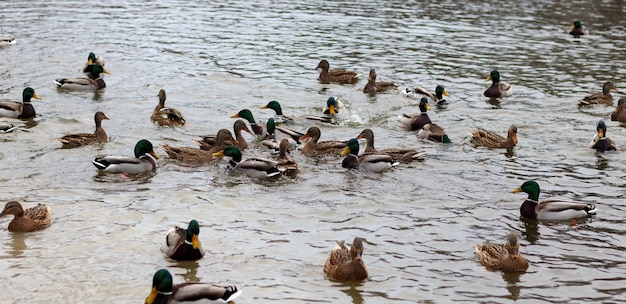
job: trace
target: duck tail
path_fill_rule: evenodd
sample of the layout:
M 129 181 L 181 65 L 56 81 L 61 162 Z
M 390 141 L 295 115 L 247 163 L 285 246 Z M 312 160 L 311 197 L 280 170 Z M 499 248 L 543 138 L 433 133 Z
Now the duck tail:
M 97 158 L 92 162 L 99 170 L 103 170 L 110 166 L 110 163 L 104 159 L 102 158 Z
M 585 212 L 589 215 L 595 214 L 598 210 L 595 205 L 590 204 L 584 208 Z

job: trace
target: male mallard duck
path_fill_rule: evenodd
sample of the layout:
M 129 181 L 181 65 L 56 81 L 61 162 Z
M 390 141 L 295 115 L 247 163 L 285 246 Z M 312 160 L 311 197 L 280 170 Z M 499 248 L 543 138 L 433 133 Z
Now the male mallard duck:
M 164 244 L 161 247 L 161 251 L 168 257 L 172 259 L 182 261 L 197 260 L 201 258 L 205 255 L 205 251 L 198 238 L 199 232 L 199 223 L 195 220 L 191 220 L 188 225 L 187 230 L 177 226 L 170 229 L 167 233 Z
M 279 142 L 279 154 L 276 160 L 278 164 L 277 163 L 277 168 L 286 175 L 291 176 L 295 175 L 298 171 L 298 166 L 295 160 L 287 156 L 287 153 L 289 153 L 290 144 L 288 139 L 284 138 Z
M 230 141 L 230 138 L 226 139 L 229 141 L 227 144 L 237 146 L 240 150 L 244 150 L 248 148 L 248 144 L 244 137 L 243 138 L 242 132 L 244 131 L 252 135 L 254 135 L 248 128 L 246 124 L 243 120 L 238 119 L 234 123 L 233 127 L 235 136 L 236 136 L 235 141 Z M 201 140 L 195 141 L 199 146 L 203 150 L 211 150 L 215 144 L 220 132 L 228 132 L 228 134 L 232 139 L 232 134 L 227 129 L 220 129 L 216 135 L 209 135 L 203 136 Z M 227 145 L 225 145 L 212 152 L 216 152 L 224 148 Z
M 491 98 L 497 98 L 506 97 L 512 95 L 510 90 L 511 86 L 507 83 L 503 82 L 500 82 L 500 75 L 498 70 L 492 70 L 489 77 L 488 76 L 487 81 L 492 80 L 492 85 L 484 91 L 484 96 Z
M 135 174 L 143 173 L 153 171 L 156 169 L 156 159 L 158 159 L 158 155 L 154 152 L 152 143 L 147 140 L 143 139 L 138 141 L 134 149 L 134 157 L 122 156 L 108 156 L 98 157 L 92 162 L 100 172 L 114 173 Z
M 348 141 L 346 146 L 341 153 L 341 156 L 346 156 L 342 162 L 342 167 L 349 169 L 364 169 L 364 170 L 378 173 L 399 165 L 398 163 L 392 156 L 385 154 L 377 154 L 371 153 L 359 155 L 359 144 L 356 138 L 353 138 Z
M 62 89 L 75 90 L 98 90 L 103 89 L 107 86 L 100 74 L 102 73 L 109 74 L 109 72 L 101 66 L 97 64 L 93 64 L 91 67 L 91 77 L 95 79 L 87 78 L 60 78 L 53 81 L 58 87 Z
M 329 62 L 326 60 L 321 60 L 315 69 L 322 69 L 319 75 L 318 79 L 321 83 L 328 84 L 332 82 L 344 84 L 353 84 L 357 82 L 359 75 L 355 72 L 341 69 L 337 69 L 329 70 Z
M 589 33 L 588 29 L 584 26 L 580 20 L 575 20 L 571 25 L 569 34 L 577 38 L 583 35 L 588 35 Z
M 604 82 L 602 93 L 594 93 L 589 95 L 578 101 L 579 106 L 585 105 L 596 104 L 600 104 L 613 105 L 613 97 L 610 92 L 612 90 L 617 90 L 616 86 L 610 81 Z
M 527 260 L 519 253 L 519 244 L 516 232 L 510 232 L 508 236 L 506 244 L 492 244 L 487 241 L 484 244 L 475 246 L 475 251 L 477 254 L 482 265 L 495 270 L 499 270 L 515 272 L 521 272 L 526 271 L 529 265 Z
M 436 124 L 426 124 L 419 130 L 417 134 L 418 138 L 427 139 L 438 142 L 447 143 L 452 143 L 448 136 L 444 128 Z
M 449 93 L 445 89 L 443 85 L 437 85 L 434 93 L 429 91 L 425 89 L 420 86 L 416 86 L 414 89 L 406 88 L 402 91 L 402 95 L 409 97 L 421 97 L 419 98 L 425 97 L 430 98 L 434 102 L 437 107 L 445 105 L 448 103 L 442 96 L 449 96 Z
M 535 181 L 529 180 L 516 189 L 512 190 L 513 193 L 524 192 L 528 194 L 528 198 L 523 203 L 520 208 L 521 216 L 531 219 L 548 220 L 567 220 L 589 216 L 597 212 L 595 205 L 582 202 L 571 201 L 567 201 L 555 199 L 546 200 L 539 202 L 540 187 Z
M 591 149 L 595 149 L 602 152 L 607 151 L 616 150 L 616 145 L 614 141 L 606 136 L 607 127 L 603 120 L 600 120 L 597 125 L 597 133 L 594 137 L 589 146 Z
M 413 114 L 403 113 L 399 118 L 400 121 L 408 130 L 413 131 L 420 130 L 424 125 L 432 123 L 427 113 L 430 108 L 427 97 L 423 97 L 420 101 L 419 107 L 420 111 L 420 114 Z
M 404 148 L 390 148 L 378 150 L 374 147 L 374 132 L 370 129 L 365 129 L 355 138 L 360 139 L 366 139 L 366 148 L 363 154 L 385 154 L 389 155 L 394 159 L 399 161 L 408 162 L 421 158 L 425 153 L 425 151 L 419 151 L 414 149 Z
M 494 132 L 489 131 L 482 129 L 480 129 L 469 132 L 469 135 L 472 136 L 472 140 L 475 144 L 484 146 L 490 148 L 500 148 L 513 149 L 518 142 L 517 137 L 517 129 L 516 125 L 512 124 L 508 130 L 507 137 L 505 138 L 498 134 Z
M 280 174 L 280 171 L 277 167 L 278 163 L 275 161 L 259 158 L 249 158 L 243 161 L 241 152 L 236 146 L 228 146 L 220 151 L 212 154 L 215 157 L 227 156 L 231 157 L 227 167 L 228 170 L 237 170 L 255 178 L 268 178 Z
M 51 223 L 50 209 L 47 205 L 39 203 L 38 205 L 24 210 L 19 202 L 15 201 L 8 201 L 0 215 L 0 217 L 10 214 L 15 216 L 8 226 L 8 230 L 12 232 L 31 232 L 47 228 Z
M 0 36 L 0 47 L 9 46 L 7 45 L 15 44 L 16 42 L 14 38 L 10 37 Z
M 319 128 L 315 126 L 311 126 L 307 131 L 300 139 L 301 140 L 309 139 L 301 151 L 303 155 L 312 156 L 321 156 L 330 154 L 334 155 L 338 155 L 346 146 L 347 142 L 334 140 L 330 141 L 326 141 L 318 142 L 318 141 L 321 136 L 321 132 Z
M 610 117 L 612 122 L 613 121 L 626 122 L 626 112 L 624 108 L 626 107 L 625 102 L 626 102 L 626 98 L 620 98 L 618 101 L 618 105 L 614 111 L 612 112 Z
M 73 148 L 94 143 L 94 142 L 103 143 L 108 141 L 108 137 L 106 132 L 102 127 L 102 120 L 110 120 L 101 110 L 95 113 L 94 119 L 96 128 L 94 133 L 82 133 L 68 134 L 58 139 L 63 143 L 63 148 Z
M 269 118 L 266 125 L 266 132 L 265 136 L 261 142 L 261 145 L 271 150 L 273 154 L 278 153 L 279 147 L 279 143 L 276 138 L 275 130 L 276 128 L 275 124 L 275 120 L 273 118 Z
M 31 98 L 40 99 L 40 98 L 31 87 L 26 87 L 23 91 L 23 102 L 0 102 L 0 117 L 16 118 L 25 119 L 31 118 L 35 117 L 36 113 L 34 108 L 31 103 Z
M 295 119 L 284 115 L 283 115 L 281 106 L 279 102 L 274 100 L 269 102 L 265 105 L 260 107 L 262 109 L 272 109 L 275 113 L 275 118 L 274 116 L 275 123 L 291 122 Z
M 201 299 L 206 299 L 211 301 L 211 303 L 230 303 L 236 299 L 243 291 L 234 286 L 218 286 L 200 282 L 187 282 L 174 285 L 170 272 L 165 269 L 161 269 L 154 273 L 151 293 L 145 300 L 145 304 L 170 303 L 181 303 L 194 302 Z
M 398 86 L 392 82 L 376 82 L 377 75 L 375 69 L 370 69 L 368 80 L 368 82 L 364 88 L 362 92 L 370 94 L 375 94 L 379 92 L 384 92 L 390 90 L 395 90 L 399 87 Z
M 156 122 L 161 126 L 181 126 L 185 124 L 185 120 L 181 112 L 174 108 L 169 107 L 165 107 L 166 95 L 165 90 L 161 89 L 158 94 L 159 102 L 157 106 L 155 107 L 151 116 L 151 119 Z
M 330 279 L 336 281 L 361 281 L 367 279 L 368 275 L 368 272 L 362 259 L 363 249 L 363 240 L 356 236 L 349 250 L 343 241 L 337 241 L 335 246 L 332 250 L 324 265 L 324 274 Z
M 344 108 L 343 103 L 339 100 L 333 97 L 329 97 L 326 102 L 326 104 L 322 111 L 322 115 L 305 115 L 301 117 L 303 118 L 317 122 L 334 124 L 336 121 L 336 116 L 339 112 L 339 110 Z
M 246 109 L 242 109 L 244 110 L 241 110 L 237 113 L 229 117 L 232 118 L 242 118 L 248 121 L 249 122 L 253 132 L 257 137 L 262 137 L 266 134 L 265 133 L 262 126 L 257 124 L 250 110 Z
M 90 52 L 88 56 L 88 60 L 84 68 L 83 69 L 83 73 L 84 73 L 91 79 L 96 79 L 99 77 L 96 75 L 92 74 L 92 70 L 91 66 L 95 64 L 102 66 L 104 68 L 105 64 L 103 58 L 100 56 L 96 56 L 94 52 Z

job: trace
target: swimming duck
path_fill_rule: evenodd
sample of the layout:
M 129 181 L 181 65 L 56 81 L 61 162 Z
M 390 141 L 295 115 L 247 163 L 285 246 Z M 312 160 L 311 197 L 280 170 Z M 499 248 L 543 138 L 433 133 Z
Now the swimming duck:
M 38 205 L 24 210 L 20 203 L 16 201 L 8 201 L 6 204 L 2 212 L 0 212 L 0 218 L 9 214 L 15 215 L 13 219 L 8 226 L 8 230 L 12 232 L 31 232 L 47 228 L 51 223 L 50 209 L 47 205 L 39 203 Z
M 84 73 L 91 79 L 96 79 L 99 77 L 96 75 L 92 74 L 92 69 L 91 67 L 94 63 L 103 67 L 105 66 L 103 58 L 100 56 L 96 56 L 94 52 L 90 52 L 88 56 L 88 60 L 84 68 L 83 69 L 83 73 Z
M 366 147 L 363 154 L 383 154 L 390 155 L 394 159 L 400 161 L 406 162 L 410 162 L 414 160 L 419 159 L 427 153 L 424 151 L 419 151 L 414 149 L 404 148 L 390 148 L 378 150 L 374 147 L 374 132 L 370 129 L 365 129 L 355 138 L 360 139 L 366 139 Z
M 40 98 L 31 87 L 26 87 L 23 91 L 22 98 L 23 96 L 22 102 L 0 102 L 0 117 L 16 118 L 23 119 L 27 119 L 35 117 L 36 113 L 34 108 L 31 103 L 31 98 L 40 99 Z
M 157 106 L 155 107 L 151 116 L 151 119 L 156 122 L 161 126 L 181 126 L 185 124 L 185 120 L 181 112 L 174 108 L 169 107 L 165 107 L 166 95 L 165 90 L 161 89 L 158 94 L 159 102 Z
M 287 153 L 289 153 L 290 144 L 288 139 L 282 138 L 279 144 L 279 154 L 276 160 L 278 164 L 277 163 L 277 168 L 286 175 L 291 176 L 295 175 L 298 171 L 298 166 L 295 160 L 287 156 Z
M 273 100 L 269 102 L 265 105 L 260 107 L 262 109 L 272 109 L 275 113 L 275 118 L 274 116 L 275 123 L 279 123 L 278 124 L 286 122 L 291 122 L 295 119 L 290 117 L 283 115 L 282 111 L 282 107 L 278 101 Z
M 213 154 L 224 149 L 227 145 L 236 144 L 238 143 L 233 137 L 231 132 L 226 129 L 219 129 L 214 145 L 208 150 L 200 148 L 185 147 L 181 147 L 166 145 L 162 145 L 162 147 L 170 157 L 186 163 L 197 164 L 205 164 L 210 162 L 214 159 Z
M 236 136 L 235 141 L 231 141 L 232 135 L 229 130 L 223 129 L 219 130 L 217 135 L 210 135 L 202 136 L 202 139 L 195 141 L 200 147 L 200 149 L 205 150 L 211 150 L 215 144 L 220 132 L 228 132 L 229 137 L 226 142 L 227 144 L 212 152 L 216 152 L 222 149 L 227 145 L 233 145 L 237 146 L 240 150 L 244 150 L 248 148 L 248 144 L 244 137 L 243 138 L 242 132 L 244 131 L 252 135 L 254 135 L 249 129 L 246 124 L 243 120 L 238 119 L 234 122 L 233 127 L 235 135 Z
M 620 98 L 618 101 L 618 105 L 614 111 L 612 112 L 610 117 L 612 122 L 613 121 L 626 122 L 626 112 L 624 108 L 626 106 L 624 103 L 626 102 L 626 98 Z
M 280 171 L 277 167 L 278 163 L 276 161 L 259 158 L 249 158 L 243 161 L 241 152 L 236 146 L 227 146 L 222 150 L 212 154 L 215 157 L 227 156 L 231 157 L 227 166 L 227 170 L 237 170 L 255 178 L 268 178 L 280 174 Z
M 494 132 L 489 131 L 482 129 L 475 130 L 469 132 L 469 135 L 472 136 L 472 141 L 477 145 L 481 145 L 486 147 L 495 149 L 500 148 L 513 149 L 518 142 L 517 137 L 517 129 L 516 125 L 512 124 L 509 128 L 507 133 L 507 137 L 505 138 L 498 134 Z
M 241 110 L 237 113 L 229 117 L 232 118 L 242 118 L 248 121 L 249 122 L 253 132 L 257 137 L 262 137 L 266 134 L 265 133 L 262 126 L 257 124 L 250 110 L 246 109 L 242 109 L 244 110 Z
M 588 35 L 589 33 L 588 29 L 584 26 L 580 20 L 575 20 L 571 25 L 570 32 L 568 33 L 576 38 L 578 38 L 583 35 Z
M 332 250 L 324 265 L 324 273 L 330 280 L 339 281 L 361 281 L 367 279 L 368 275 L 368 272 L 362 259 L 363 249 L 363 240 L 356 236 L 351 245 L 350 249 L 348 249 L 343 241 L 337 241 L 335 246 Z
M 332 82 L 344 84 L 353 84 L 357 82 L 359 75 L 355 72 L 341 69 L 337 69 L 329 70 L 329 62 L 326 60 L 321 60 L 315 69 L 322 69 L 319 75 L 318 79 L 321 83 L 328 84 Z
M 443 85 L 437 85 L 434 93 L 429 91 L 425 89 L 420 86 L 416 86 L 414 89 L 406 88 L 402 91 L 402 95 L 409 97 L 418 97 L 420 98 L 425 97 L 429 98 L 434 102 L 437 107 L 445 105 L 449 102 L 442 97 L 445 96 L 450 96 Z
M 218 286 L 200 282 L 187 282 L 174 285 L 170 272 L 165 269 L 160 269 L 153 276 L 152 288 L 150 294 L 145 301 L 146 304 L 168 303 L 180 303 L 195 302 L 201 299 L 206 299 L 211 301 L 211 303 L 231 303 L 243 292 L 235 286 Z
M 15 39 L 11 37 L 0 36 L 0 47 L 2 47 L 14 44 L 16 43 Z
M 205 255 L 205 251 L 198 238 L 199 232 L 199 223 L 195 220 L 191 220 L 188 225 L 187 230 L 177 226 L 170 229 L 167 233 L 164 244 L 161 247 L 161 251 L 168 257 L 175 260 L 182 261 L 197 260 L 201 258 Z
M 482 265 L 495 270 L 500 270 L 514 272 L 521 272 L 526 271 L 529 265 L 527 260 L 519 253 L 519 245 L 517 233 L 513 232 L 509 232 L 506 244 L 492 244 L 487 241 L 484 244 L 475 246 L 475 251 L 477 254 Z
M 102 120 L 110 120 L 102 111 L 95 112 L 94 119 L 96 128 L 94 133 L 81 133 L 69 134 L 65 135 L 58 140 L 63 144 L 63 148 L 73 148 L 97 142 L 99 143 L 103 143 L 108 141 L 108 137 L 106 132 L 102 127 Z
M 106 84 L 100 74 L 102 73 L 109 74 L 109 72 L 101 66 L 97 64 L 93 64 L 91 67 L 91 77 L 95 79 L 87 78 L 63 78 L 55 79 L 54 82 L 58 87 L 62 89 L 75 90 L 100 90 L 105 88 Z
M 275 130 L 276 126 L 275 125 L 275 121 L 273 118 L 269 118 L 266 125 L 266 134 L 262 141 L 261 140 L 261 145 L 271 150 L 273 154 L 278 153 L 279 149 L 279 143 L 276 138 Z
M 594 137 L 589 146 L 591 149 L 595 149 L 602 152 L 607 151 L 616 150 L 616 145 L 614 141 L 606 136 L 607 127 L 603 120 L 600 120 L 597 124 L 597 133 Z
M 580 106 L 594 104 L 598 104 L 613 105 L 613 97 L 610 92 L 612 90 L 617 90 L 616 86 L 610 81 L 604 82 L 602 93 L 594 93 L 589 95 L 578 101 L 578 105 Z
M 363 90 L 364 93 L 373 94 L 390 90 L 395 90 L 399 87 L 398 86 L 392 82 L 376 82 L 377 74 L 375 70 L 376 69 L 370 69 L 368 80 L 367 84 L 366 85 Z
M 417 134 L 418 138 L 426 139 L 438 142 L 447 143 L 452 143 L 448 136 L 444 128 L 437 124 L 426 124 L 419 130 Z
M 491 98 L 497 98 L 506 97 L 512 95 L 510 90 L 511 86 L 507 83 L 503 82 L 500 82 L 500 75 L 498 70 L 492 70 L 489 77 L 488 76 L 487 81 L 492 80 L 492 85 L 484 91 L 484 96 Z
M 377 154 L 371 153 L 359 155 L 359 144 L 356 138 L 353 138 L 348 141 L 346 146 L 341 153 L 341 156 L 346 156 L 342 162 L 342 167 L 349 169 L 364 169 L 364 170 L 378 173 L 399 165 L 398 163 L 392 156 L 385 154 Z
M 309 139 L 301 151 L 303 155 L 312 156 L 321 156 L 330 154 L 337 155 L 341 153 L 346 146 L 347 142 L 335 140 L 318 142 L 319 138 L 321 137 L 321 133 L 320 129 L 316 126 L 311 126 L 307 131 L 300 139 L 301 140 Z
M 156 168 L 156 159 L 158 159 L 158 155 L 154 152 L 152 143 L 148 140 L 142 139 L 137 142 L 134 149 L 134 157 L 122 156 L 108 156 L 98 157 L 92 162 L 100 172 L 113 173 L 136 174 L 154 171 Z
M 427 113 L 430 108 L 427 97 L 423 97 L 420 101 L 419 107 L 420 111 L 420 114 L 414 114 L 404 113 L 398 117 L 400 121 L 408 130 L 413 131 L 420 130 L 424 125 L 432 123 Z
M 516 189 L 512 190 L 513 193 L 524 192 L 528 194 L 528 198 L 523 203 L 520 208 L 521 216 L 531 219 L 563 221 L 578 218 L 586 217 L 596 213 L 597 211 L 595 205 L 582 202 L 560 200 L 554 199 L 546 200 L 539 202 L 540 187 L 535 181 L 529 180 Z

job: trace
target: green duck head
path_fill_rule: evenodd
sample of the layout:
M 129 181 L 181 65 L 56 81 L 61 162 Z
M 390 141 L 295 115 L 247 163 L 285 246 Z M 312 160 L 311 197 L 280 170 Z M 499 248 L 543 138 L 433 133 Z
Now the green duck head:
M 256 123 L 252 114 L 250 110 L 246 109 L 242 109 L 237 113 L 229 117 L 232 118 L 241 118 L 245 119 L 251 124 L 256 124 Z
M 143 140 L 138 141 L 134 149 L 134 153 L 136 158 L 138 158 L 146 154 L 148 154 L 152 155 L 155 159 L 159 158 L 155 151 L 154 152 L 153 146 L 151 142 L 145 139 L 141 139 Z
M 348 155 L 349 154 L 358 155 L 359 151 L 359 144 L 357 139 L 356 138 L 352 138 L 347 142 L 347 146 L 345 147 L 341 153 L 342 156 Z
M 443 85 L 437 85 L 436 87 L 435 94 L 438 100 L 444 99 L 443 98 L 443 96 L 449 96 L 449 95 L 445 89 Z
M 334 97 L 330 97 L 329 99 L 328 97 L 327 103 L 328 113 L 324 113 L 327 114 L 334 115 L 338 113 L 337 108 L 337 103 Z
M 26 87 L 23 91 L 23 102 L 30 102 L 31 98 L 40 99 L 40 98 L 31 87 Z
M 86 64 L 91 65 L 96 61 L 96 56 L 94 52 L 90 52 L 88 56 L 88 63 Z
M 580 20 L 575 20 L 573 23 L 574 28 L 581 28 L 582 26 L 582 24 Z
M 428 100 L 428 98 L 424 97 L 420 100 L 419 108 L 421 112 L 422 113 L 426 113 L 428 109 L 429 110 L 430 110 L 430 106 Z
M 242 157 L 241 151 L 236 147 L 231 145 L 226 147 L 221 151 L 211 154 L 215 157 L 227 156 L 231 157 L 234 161 L 239 162 L 241 161 Z
M 602 120 L 600 120 L 597 124 L 597 135 L 599 139 L 605 138 L 607 129 L 605 122 Z
M 540 192 L 540 188 L 538 184 L 534 181 L 530 180 L 525 182 L 520 186 L 512 191 L 514 193 L 523 192 L 528 194 L 528 199 L 538 202 L 538 200 Z
M 487 81 L 490 80 L 491 80 L 493 84 L 499 83 L 500 79 L 500 75 L 498 70 L 492 70 L 489 77 L 488 76 Z
M 283 115 L 281 106 L 279 102 L 277 101 L 271 101 L 266 105 L 261 107 L 261 109 L 266 109 L 268 108 L 273 110 L 277 113 L 275 114 L 281 116 Z
M 447 134 L 445 135 L 443 135 L 442 139 L 442 143 L 446 143 L 447 144 L 451 143 L 451 140 L 449 138 Z
M 199 232 L 199 223 L 195 220 L 191 220 L 186 231 L 186 241 L 191 243 L 194 249 L 198 249 L 199 247 L 199 238 L 198 240 Z
M 173 289 L 172 277 L 169 271 L 165 269 L 160 269 L 154 274 L 153 278 L 152 289 L 150 295 L 146 298 L 145 303 L 151 304 L 155 300 L 159 293 L 171 293 Z
M 266 124 L 266 131 L 268 135 L 273 135 L 275 132 L 275 122 L 274 118 L 269 118 Z

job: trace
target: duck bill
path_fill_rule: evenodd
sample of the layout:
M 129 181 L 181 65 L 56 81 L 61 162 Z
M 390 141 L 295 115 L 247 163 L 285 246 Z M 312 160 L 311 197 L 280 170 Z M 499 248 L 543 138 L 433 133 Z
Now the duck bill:
M 103 67 L 103 73 L 106 74 L 111 74 L 107 69 Z
M 332 115 L 335 115 L 336 113 L 335 107 L 334 105 L 330 105 L 329 109 L 329 113 Z
M 221 151 L 213 153 L 212 156 L 216 157 L 220 157 L 224 156 L 224 150 L 221 150 Z
M 153 149 L 150 153 L 150 155 L 152 155 L 155 159 L 159 159 L 159 157 Z
M 491 81 L 492 79 L 491 75 L 487 77 L 489 78 L 486 79 L 486 81 Z
M 425 106 L 426 110 L 430 110 L 431 108 L 429 104 L 430 103 L 425 103 Z
M 512 137 L 513 142 L 516 144 L 518 143 L 517 135 L 515 134 L 513 134 Z
M 343 156 L 348 155 L 350 153 L 350 149 L 347 145 L 341 152 L 340 155 Z
M 302 136 L 298 139 L 301 140 L 305 140 L 309 138 L 309 136 L 310 135 L 306 134 Z
M 92 65 L 93 64 L 93 60 L 90 58 L 89 57 L 87 65 Z
M 40 100 L 41 98 L 35 93 L 34 92 L 32 98 L 34 98 Z
M 154 287 L 153 287 L 149 296 L 146 298 L 145 303 L 148 304 L 152 304 L 155 300 L 158 295 L 158 292 L 156 288 Z
M 605 133 L 603 129 L 599 129 L 601 130 L 598 130 L 598 138 L 603 138 L 605 137 Z
M 448 96 L 449 97 L 450 96 L 448 92 L 445 90 L 444 89 L 442 93 L 444 96 Z
M 192 237 L 192 246 L 194 249 L 198 249 L 200 245 L 199 241 L 198 236 L 197 234 L 193 234 Z
M 511 193 L 517 193 L 522 192 L 522 190 L 521 186 L 511 191 Z
M 232 118 L 239 118 L 240 117 L 238 113 L 235 114 L 229 117 Z
M 266 105 L 262 106 L 261 105 L 260 109 L 266 109 L 269 107 Z
M 366 138 L 363 136 L 365 135 L 360 134 L 355 138 L 358 140 Z

